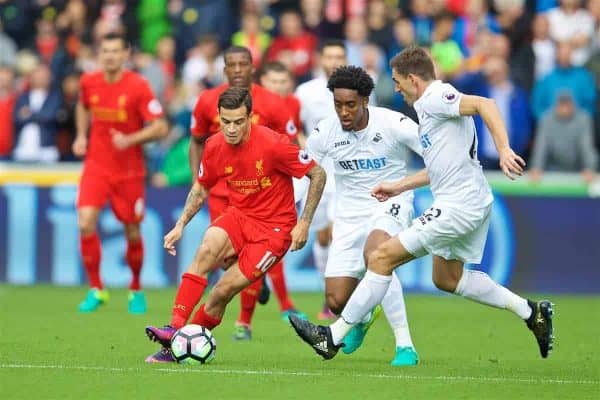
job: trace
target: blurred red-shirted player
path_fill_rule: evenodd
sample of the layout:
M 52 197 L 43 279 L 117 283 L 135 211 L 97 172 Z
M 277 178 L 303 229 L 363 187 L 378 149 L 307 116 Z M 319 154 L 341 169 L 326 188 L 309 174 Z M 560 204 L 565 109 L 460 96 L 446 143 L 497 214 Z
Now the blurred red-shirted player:
M 297 129 L 292 115 L 285 103 L 278 95 L 269 91 L 258 85 L 252 83 L 254 69 L 250 52 L 246 47 L 233 46 L 225 50 L 224 54 L 225 66 L 224 71 L 229 83 L 203 92 L 199 97 L 192 114 L 191 130 L 193 139 L 190 148 L 190 166 L 194 176 L 197 176 L 199 161 L 203 148 L 204 141 L 210 136 L 220 131 L 220 126 L 217 105 L 219 96 L 230 86 L 241 87 L 250 90 L 253 100 L 252 123 L 265 126 L 294 140 L 297 134 Z M 251 331 L 250 327 L 258 296 L 263 286 L 263 281 L 257 281 L 240 294 L 241 308 L 236 324 L 235 339 L 246 340 L 251 338 Z M 287 315 L 291 312 L 298 313 L 288 293 L 283 272 L 283 264 L 280 263 L 270 270 L 269 276 L 280 303 L 282 315 L 287 321 Z M 208 209 L 211 220 L 215 220 L 227 206 L 227 188 L 225 182 L 218 182 L 210 190 L 208 200 Z
M 86 156 L 78 190 L 77 203 L 82 260 L 89 280 L 90 290 L 79 306 L 80 312 L 92 312 L 108 300 L 108 293 L 104 290 L 100 275 L 101 244 L 96 229 L 100 211 L 108 201 L 116 217 L 123 223 L 127 242 L 126 260 L 132 272 L 128 310 L 132 313 L 143 313 L 146 309 L 146 301 L 140 289 L 140 273 L 143 261 L 143 245 L 139 227 L 144 215 L 144 179 L 145 171 L 142 144 L 165 136 L 168 132 L 167 123 L 162 117 L 163 111 L 160 103 L 154 96 L 147 81 L 139 75 L 124 68 L 129 52 L 129 46 L 123 37 L 116 34 L 108 34 L 101 40 L 99 52 L 100 71 L 82 75 L 80 82 L 80 98 L 76 108 L 77 135 L 72 150 L 77 157 Z M 89 144 L 87 137 L 89 127 L 90 133 Z
M 183 276 L 175 298 L 170 324 L 162 328 L 150 326 L 145 329 L 150 340 L 161 342 L 161 350 L 147 358 L 146 362 L 171 362 L 170 341 L 175 331 L 185 325 L 207 286 L 207 278 L 210 271 L 224 263 L 231 264 L 211 291 L 205 304 L 201 305 L 191 322 L 212 329 L 220 323 L 227 305 L 236 294 L 257 280 L 285 255 L 288 249 L 296 250 L 302 248 L 306 242 L 310 224 L 324 187 L 326 176 L 324 170 L 312 161 L 306 152 L 271 129 L 251 123 L 252 98 L 246 88 L 231 87 L 221 94 L 218 101 L 218 108 L 223 133 L 209 138 L 200 164 L 198 178 L 190 190 L 182 213 L 175 226 L 164 238 L 164 247 L 171 254 L 175 254 L 175 244 L 181 237 L 185 226 L 203 205 L 208 195 L 207 190 L 224 181 L 229 191 L 229 206 L 209 227 L 191 264 Z M 306 176 L 311 179 L 303 215 L 298 221 L 294 202 L 292 178 Z

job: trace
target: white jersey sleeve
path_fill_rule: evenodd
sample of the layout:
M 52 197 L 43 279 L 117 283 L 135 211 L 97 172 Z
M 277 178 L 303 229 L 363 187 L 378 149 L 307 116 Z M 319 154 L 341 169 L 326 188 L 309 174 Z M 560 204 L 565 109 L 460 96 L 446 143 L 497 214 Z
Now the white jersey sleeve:
M 306 144 L 306 149 L 310 156 L 319 164 L 323 163 L 323 159 L 327 156 L 329 145 L 328 147 L 327 140 L 328 132 L 323 129 L 322 123 L 320 123 L 312 132 L 308 137 Z
M 388 117 L 388 126 L 398 146 L 406 146 L 421 157 L 423 156 L 423 149 L 420 143 L 418 125 L 411 119 L 402 113 L 393 111 L 390 110 Z
M 443 118 L 453 118 L 460 117 L 459 108 L 461 98 L 463 94 L 456 89 L 451 85 L 447 83 L 443 83 L 437 91 L 431 94 L 427 100 L 429 111 L 434 117 Z

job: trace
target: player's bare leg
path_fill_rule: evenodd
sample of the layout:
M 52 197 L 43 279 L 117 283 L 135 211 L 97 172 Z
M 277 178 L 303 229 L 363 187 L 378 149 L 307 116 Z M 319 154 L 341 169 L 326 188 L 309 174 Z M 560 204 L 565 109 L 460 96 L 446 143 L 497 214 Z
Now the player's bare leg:
M 140 278 L 143 261 L 144 250 L 139 223 L 129 223 L 124 225 L 125 234 L 127 241 L 126 261 L 132 273 L 132 278 L 129 287 L 130 291 L 128 299 L 128 312 L 134 314 L 142 314 L 146 312 L 147 308 L 146 300 L 144 294 L 141 289 Z
M 441 290 L 459 295 L 477 302 L 501 309 L 508 309 L 525 321 L 528 327 L 533 333 L 538 344 L 541 356 L 545 358 L 552 349 L 554 340 L 552 323 L 553 311 L 552 304 L 547 300 L 536 302 L 522 298 L 494 281 L 485 273 L 480 271 L 465 269 L 463 262 L 456 260 L 446 260 L 438 256 L 433 256 L 433 274 L 432 278 L 435 285 Z
M 371 252 L 368 261 L 368 269 L 364 277 L 357 286 L 341 314 L 341 318 L 328 327 L 315 325 L 309 322 L 290 317 L 290 322 L 300 337 L 325 359 L 332 359 L 343 345 L 343 340 L 353 327 L 362 321 L 369 312 L 381 303 L 390 286 L 393 271 L 397 267 L 415 258 L 408 252 L 396 237 L 386 241 Z
M 238 263 L 236 262 L 229 268 L 225 272 L 213 288 L 210 293 L 205 304 L 201 305 L 199 309 L 194 316 L 192 320 L 193 324 L 202 325 L 210 330 L 219 325 L 224 314 L 227 306 L 233 297 L 252 283 L 241 271 Z
M 227 234 L 224 230 L 218 227 L 210 227 L 206 232 L 202 242 L 195 255 L 186 273 L 184 273 L 175 298 L 171 322 L 164 327 L 148 326 L 145 331 L 150 340 L 159 342 L 163 348 L 169 349 L 171 339 L 176 330 L 184 326 L 195 307 L 200 300 L 208 283 L 207 278 L 209 273 L 218 266 L 229 264 L 235 257 L 235 252 Z M 162 350 L 157 353 L 148 357 L 146 362 L 162 362 L 155 359 L 163 360 L 164 355 Z
M 78 224 L 80 236 L 80 248 L 83 265 L 86 271 L 90 288 L 85 298 L 79 305 L 79 312 L 92 312 L 97 310 L 100 306 L 108 301 L 109 297 L 108 292 L 104 290 L 100 275 L 101 246 L 97 231 L 97 227 L 100 209 L 96 207 L 89 207 L 88 206 L 78 208 Z
M 344 345 L 343 352 L 348 353 L 361 345 L 368 330 L 371 325 L 376 318 L 379 311 L 383 311 L 394 334 L 396 343 L 395 354 L 390 365 L 395 366 L 409 366 L 418 364 L 418 357 L 410 333 L 402 288 L 399 278 L 394 274 L 392 274 L 392 280 L 388 290 L 381 304 L 382 307 L 377 306 L 368 318 L 354 327 L 344 339 Z M 365 264 L 367 264 L 369 256 L 383 243 L 392 238 L 387 232 L 381 229 L 376 229 L 371 232 L 367 238 L 364 249 Z

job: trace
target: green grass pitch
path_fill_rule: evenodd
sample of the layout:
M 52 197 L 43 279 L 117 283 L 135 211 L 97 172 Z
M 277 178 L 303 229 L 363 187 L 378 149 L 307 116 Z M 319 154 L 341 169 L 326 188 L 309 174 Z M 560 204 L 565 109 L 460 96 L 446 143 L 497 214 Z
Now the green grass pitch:
M 556 305 L 555 326 L 557 341 L 554 352 L 546 361 L 540 358 L 534 339 L 523 323 L 509 312 L 496 310 L 451 296 L 408 295 L 406 299 L 413 337 L 421 359 L 420 366 L 400 369 L 389 366 L 394 346 L 393 337 L 384 318 L 377 321 L 362 347 L 352 356 L 341 354 L 327 363 L 316 356 L 280 318 L 274 298 L 267 306 L 258 306 L 253 329 L 254 339 L 249 343 L 236 343 L 231 338 L 233 323 L 239 306 L 235 298 L 222 325 L 214 330 L 218 347 L 216 360 L 207 366 L 146 365 L 143 358 L 158 348 L 144 336 L 144 325 L 167 323 L 175 289 L 147 290 L 150 312 L 143 316 L 129 316 L 126 311 L 126 290 L 111 290 L 111 302 L 95 314 L 84 315 L 76 313 L 76 306 L 85 294 L 85 288 L 23 287 L 0 286 L 0 399 L 262 399 L 328 399 L 332 400 L 361 399 L 600 399 L 600 297 L 551 296 Z M 297 306 L 314 317 L 322 300 L 320 294 L 294 294 Z

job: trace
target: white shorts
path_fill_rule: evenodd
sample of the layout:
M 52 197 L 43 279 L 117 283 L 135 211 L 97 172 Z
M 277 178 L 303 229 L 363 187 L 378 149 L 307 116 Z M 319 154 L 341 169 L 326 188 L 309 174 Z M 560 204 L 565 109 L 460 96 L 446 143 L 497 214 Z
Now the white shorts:
M 448 260 L 459 260 L 464 262 L 477 264 L 481 262 L 489 228 L 492 204 L 478 208 L 443 204 L 434 204 L 420 216 L 414 220 L 411 226 L 397 235 L 406 250 L 417 258 L 429 254 L 436 255 Z
M 414 216 L 414 210 L 412 201 L 408 201 L 404 198 L 391 198 L 385 202 L 379 203 L 374 213 L 370 216 L 362 218 L 336 218 L 333 227 L 333 238 L 330 246 L 328 259 L 325 274 L 325 278 L 340 277 L 351 277 L 359 279 L 364 275 L 366 268 L 363 254 L 366 241 L 370 233 L 374 230 L 383 230 L 393 237 L 403 230 L 409 227 L 410 223 Z

